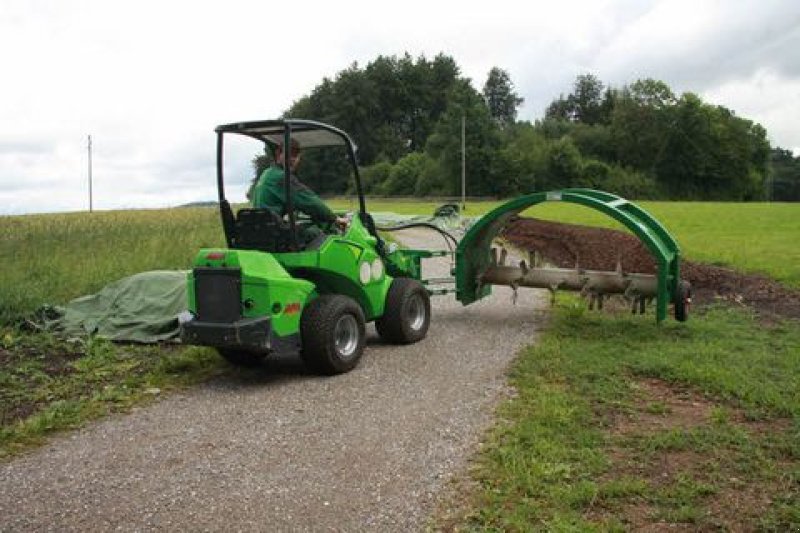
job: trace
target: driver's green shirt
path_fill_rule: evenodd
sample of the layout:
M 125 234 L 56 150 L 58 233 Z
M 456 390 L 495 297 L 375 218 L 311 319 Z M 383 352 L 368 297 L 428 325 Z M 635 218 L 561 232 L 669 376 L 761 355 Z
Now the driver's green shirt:
M 273 165 L 262 172 L 253 191 L 252 200 L 253 206 L 257 208 L 267 207 L 282 215 L 286 214 L 286 197 L 284 185 L 284 170 L 279 166 Z M 317 194 L 299 181 L 296 177 L 292 175 L 291 179 L 292 199 L 294 209 L 310 216 L 315 223 L 330 223 L 335 221 L 336 216 Z

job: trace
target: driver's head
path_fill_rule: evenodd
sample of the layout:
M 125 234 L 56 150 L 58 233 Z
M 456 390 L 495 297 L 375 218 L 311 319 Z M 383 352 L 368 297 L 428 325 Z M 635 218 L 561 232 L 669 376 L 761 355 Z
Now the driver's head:
M 299 144 L 295 139 L 291 139 L 291 149 L 289 154 L 290 164 L 290 169 L 295 171 L 300 159 L 300 148 Z M 284 157 L 283 142 L 282 140 L 276 145 L 275 152 L 275 161 L 282 166 L 285 166 L 283 161 Z

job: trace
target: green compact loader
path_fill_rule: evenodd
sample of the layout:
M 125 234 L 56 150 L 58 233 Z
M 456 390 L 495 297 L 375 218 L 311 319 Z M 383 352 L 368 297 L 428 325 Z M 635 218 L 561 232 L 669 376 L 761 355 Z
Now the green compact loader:
M 374 321 L 379 335 L 388 342 L 402 344 L 413 343 L 425 338 L 430 322 L 429 292 L 420 281 L 420 260 L 432 252 L 397 249 L 384 244 L 366 207 L 359 176 L 354 143 L 346 133 L 334 127 L 313 121 L 288 119 L 228 124 L 217 127 L 217 182 L 221 215 L 227 247 L 201 249 L 196 256 L 188 280 L 189 310 L 193 318 L 180 325 L 183 343 L 211 346 L 232 363 L 245 366 L 258 364 L 267 354 L 300 354 L 309 368 L 326 375 L 347 372 L 357 365 L 365 346 L 365 323 Z M 285 172 L 286 213 L 278 213 L 268 208 L 240 208 L 236 214 L 225 196 L 223 170 L 224 137 L 228 134 L 249 136 L 265 143 L 265 148 L 297 144 L 302 148 L 342 147 L 346 150 L 358 198 L 358 209 L 344 229 L 332 227 L 307 243 L 304 230 L 314 222 L 301 218 L 292 205 L 292 179 Z
M 672 235 L 657 221 L 637 205 L 610 193 L 587 189 L 535 192 L 506 202 L 475 221 L 459 240 L 433 224 L 419 222 L 382 229 L 388 231 L 423 225 L 442 234 L 450 251 L 410 250 L 386 245 L 366 207 L 358 170 L 354 143 L 346 133 L 330 125 L 307 120 L 288 119 L 228 124 L 217 127 L 217 180 L 221 218 L 228 247 L 200 249 L 188 278 L 190 319 L 181 323 L 181 336 L 184 343 L 215 347 L 225 358 L 238 365 L 257 365 L 267 354 L 299 354 L 310 368 L 322 374 L 338 374 L 355 368 L 365 347 L 365 323 L 374 321 L 379 335 L 388 342 L 402 344 L 418 342 L 426 336 L 431 318 L 430 295 L 451 293 L 465 306 L 488 296 L 493 285 L 539 288 L 580 292 L 601 309 L 606 295 L 620 295 L 631 304 L 633 312 L 644 313 L 646 303 L 655 300 L 657 322 L 664 320 L 671 305 L 677 321 L 687 320 L 692 293 L 689 284 L 680 278 L 680 250 Z M 358 198 L 358 209 L 344 229 L 333 226 L 322 232 L 308 232 L 313 221 L 301 218 L 292 205 L 292 178 L 284 176 L 285 212 L 279 213 L 267 208 L 240 208 L 236 214 L 224 196 L 223 143 L 226 134 L 244 135 L 264 143 L 266 149 L 297 144 L 301 148 L 337 147 L 344 150 Z M 656 261 L 657 274 L 624 272 L 620 266 L 613 271 L 556 268 L 541 264 L 534 251 L 515 265 L 507 264 L 508 250 L 496 248 L 502 228 L 522 212 L 544 202 L 568 202 L 597 210 L 616 220 L 640 239 Z M 451 278 L 421 279 L 421 261 L 425 258 L 448 255 L 452 258 Z

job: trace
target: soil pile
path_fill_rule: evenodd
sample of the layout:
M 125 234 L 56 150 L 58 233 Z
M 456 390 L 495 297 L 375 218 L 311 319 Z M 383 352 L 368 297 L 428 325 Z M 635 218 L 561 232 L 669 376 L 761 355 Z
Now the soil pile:
M 594 270 L 615 270 L 619 262 L 624 272 L 656 273 L 656 265 L 648 250 L 634 235 L 621 231 L 519 217 L 511 221 L 500 235 L 517 248 L 537 252 L 545 262 L 563 268 L 580 268 Z M 779 283 L 764 276 L 740 273 L 727 268 L 684 260 L 681 265 L 682 277 L 691 283 L 693 291 L 693 303 L 702 304 L 722 299 L 754 307 L 757 311 L 793 318 L 800 318 L 800 291 L 787 288 Z

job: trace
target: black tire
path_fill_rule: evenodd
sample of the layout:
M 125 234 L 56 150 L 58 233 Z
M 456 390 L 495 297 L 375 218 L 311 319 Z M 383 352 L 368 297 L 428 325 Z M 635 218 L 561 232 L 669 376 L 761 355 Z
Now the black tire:
M 674 316 L 677 321 L 684 322 L 688 319 L 691 303 L 692 292 L 690 283 L 684 280 L 680 280 L 677 286 L 675 295 L 674 296 Z
M 327 375 L 333 375 L 347 372 L 356 367 L 363 353 L 365 342 L 365 320 L 363 310 L 353 299 L 342 295 L 323 295 L 312 301 L 305 309 L 301 318 L 302 358 L 307 366 L 315 372 Z
M 241 367 L 252 368 L 258 367 L 262 365 L 266 357 L 266 353 L 255 352 L 242 349 L 230 348 L 218 348 L 217 350 L 220 355 L 233 365 Z
M 418 342 L 425 337 L 429 328 L 431 315 L 430 298 L 426 289 L 419 281 L 407 278 L 395 278 L 387 294 L 383 316 L 375 321 L 376 328 L 379 334 L 385 341 L 396 344 L 408 344 Z

